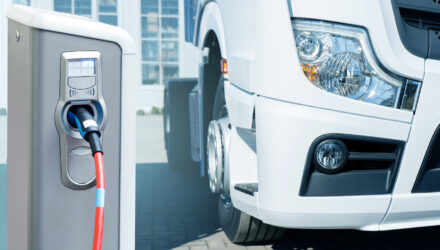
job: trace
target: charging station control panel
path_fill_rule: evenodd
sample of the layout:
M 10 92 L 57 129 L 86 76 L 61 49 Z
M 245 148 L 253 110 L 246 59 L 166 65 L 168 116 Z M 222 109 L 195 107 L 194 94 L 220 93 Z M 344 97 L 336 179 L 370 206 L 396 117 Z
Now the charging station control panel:
M 96 94 L 96 59 L 80 59 L 80 60 L 67 61 L 67 81 L 69 89 L 68 88 L 69 97 L 74 100 L 77 95 L 80 99 L 82 97 L 81 94 L 85 95 L 89 95 L 93 98 Z
M 61 167 L 62 181 L 65 186 L 72 189 L 78 190 L 92 188 L 95 184 L 95 171 L 91 154 L 91 150 L 87 142 L 83 140 L 75 124 L 70 124 L 67 118 L 67 114 L 72 106 L 82 106 L 87 108 L 91 111 L 98 126 L 103 131 L 105 126 L 107 115 L 105 102 L 102 95 L 101 58 L 100 52 L 96 51 L 78 51 L 74 52 L 66 52 L 62 54 L 61 63 L 60 96 L 55 114 L 55 118 L 58 132 L 60 136 Z

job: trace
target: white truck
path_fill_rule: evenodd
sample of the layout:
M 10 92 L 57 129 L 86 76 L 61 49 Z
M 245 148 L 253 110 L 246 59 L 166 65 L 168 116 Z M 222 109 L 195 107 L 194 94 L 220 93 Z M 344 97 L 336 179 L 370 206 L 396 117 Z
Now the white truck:
M 202 0 L 189 2 L 190 6 L 186 10 L 186 37 L 202 57 L 196 78 L 176 79 L 166 83 L 164 125 L 169 163 L 174 169 L 198 165 L 202 176 L 206 170 L 211 191 L 219 195 L 218 210 L 220 223 L 230 240 L 237 243 L 271 240 L 281 236 L 284 228 L 313 229 L 352 229 L 376 231 L 440 225 L 440 3 L 435 0 Z M 194 6 L 198 6 L 195 18 L 190 17 Z

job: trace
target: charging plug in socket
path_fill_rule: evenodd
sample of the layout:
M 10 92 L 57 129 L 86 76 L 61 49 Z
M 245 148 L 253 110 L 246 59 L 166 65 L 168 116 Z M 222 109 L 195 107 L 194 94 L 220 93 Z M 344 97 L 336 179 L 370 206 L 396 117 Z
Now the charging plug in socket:
M 72 109 L 77 107 L 81 107 L 87 109 L 95 120 L 97 120 L 96 119 L 93 108 L 89 105 L 76 105 L 69 107 L 67 115 L 67 120 L 70 126 L 71 127 L 76 130 L 78 130 L 77 124 L 75 119 L 74 118 L 74 117 L 69 115 L 69 112 L 72 112 Z

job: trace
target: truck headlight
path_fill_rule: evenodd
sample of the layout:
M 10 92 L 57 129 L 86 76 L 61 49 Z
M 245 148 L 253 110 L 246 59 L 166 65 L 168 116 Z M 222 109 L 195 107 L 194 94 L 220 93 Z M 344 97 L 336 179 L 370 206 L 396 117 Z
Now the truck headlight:
M 365 29 L 357 27 L 318 21 L 294 20 L 292 22 L 299 59 L 303 72 L 312 84 L 331 93 L 366 102 L 391 107 L 414 110 L 416 104 L 421 82 L 409 81 L 384 70 L 376 60 Z

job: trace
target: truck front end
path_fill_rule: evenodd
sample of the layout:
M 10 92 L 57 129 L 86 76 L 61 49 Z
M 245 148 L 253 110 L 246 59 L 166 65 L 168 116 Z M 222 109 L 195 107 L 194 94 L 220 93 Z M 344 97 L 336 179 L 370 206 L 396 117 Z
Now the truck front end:
M 258 184 L 258 212 L 254 213 L 264 222 L 276 226 L 295 228 L 345 228 L 365 230 L 383 230 L 436 225 L 440 224 L 440 157 L 437 152 L 440 146 L 440 104 L 437 100 L 440 94 L 440 5 L 432 1 L 392 1 L 370 0 L 361 1 L 341 0 L 329 1 L 307 0 L 285 1 L 259 1 L 256 8 L 255 68 L 252 74 L 256 84 L 255 112 Z

